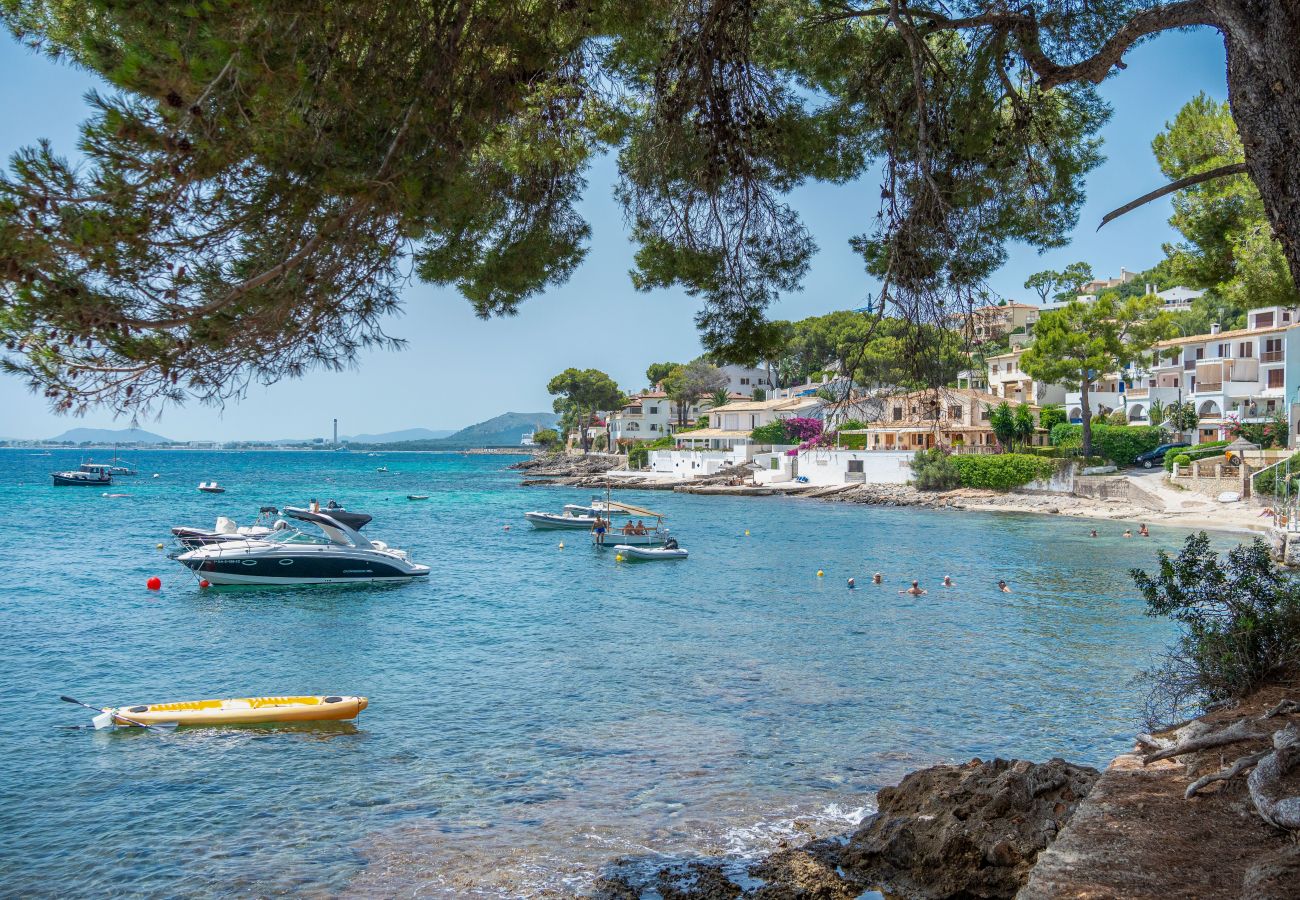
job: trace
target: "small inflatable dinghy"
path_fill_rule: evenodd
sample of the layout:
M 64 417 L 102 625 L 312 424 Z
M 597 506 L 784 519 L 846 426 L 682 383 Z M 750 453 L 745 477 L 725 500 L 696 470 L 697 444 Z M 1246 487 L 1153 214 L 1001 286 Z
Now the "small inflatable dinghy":
M 630 560 L 663 560 L 686 559 L 688 555 L 688 551 L 679 547 L 657 547 L 635 546 L 624 544 L 618 544 L 614 546 L 615 551 Z
M 104 727 L 110 724 L 128 726 L 136 724 L 155 725 L 175 723 L 184 726 L 213 726 L 322 721 L 354 719 L 368 704 L 367 698 L 354 696 L 274 696 L 264 697 L 206 700 L 116 707 L 104 710 L 104 715 L 95 717 L 95 727 Z

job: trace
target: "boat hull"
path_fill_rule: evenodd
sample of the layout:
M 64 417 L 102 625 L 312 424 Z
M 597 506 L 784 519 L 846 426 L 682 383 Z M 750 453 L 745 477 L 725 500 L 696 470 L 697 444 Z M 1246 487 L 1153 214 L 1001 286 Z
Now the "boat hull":
M 664 560 L 680 560 L 688 558 L 688 551 L 681 549 L 669 550 L 665 548 L 651 548 L 619 544 L 614 547 L 615 551 L 624 555 L 626 559 L 641 561 Z
M 343 549 L 329 545 L 301 545 L 289 544 L 268 546 L 264 543 L 245 541 L 213 544 L 179 555 L 177 561 L 214 585 L 278 585 L 383 582 L 407 580 L 429 576 L 429 567 L 412 563 L 388 552 Z
M 111 477 L 97 478 L 90 477 L 86 478 L 79 478 L 70 474 L 56 473 L 50 473 L 53 480 L 53 485 L 58 486 L 88 486 L 92 487 L 105 486 L 111 486 L 113 482 Z
M 595 518 L 568 516 L 537 512 L 524 513 L 527 521 L 535 528 L 543 530 L 590 530 L 595 523 Z
M 198 701 L 117 707 L 111 710 L 114 715 L 114 724 L 128 726 L 133 724 L 130 720 L 148 725 L 174 723 L 185 726 L 209 726 L 352 720 L 369 705 L 367 698 L 354 696 L 285 696 Z

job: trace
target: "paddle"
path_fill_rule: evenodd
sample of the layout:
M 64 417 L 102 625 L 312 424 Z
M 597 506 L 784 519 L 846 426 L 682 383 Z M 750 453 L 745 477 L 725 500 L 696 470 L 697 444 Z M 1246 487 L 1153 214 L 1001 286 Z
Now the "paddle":
M 178 722 L 152 724 L 137 721 L 120 714 L 113 712 L 109 709 L 96 707 L 65 695 L 61 695 L 60 700 L 74 704 L 102 714 L 91 719 L 96 729 L 112 727 L 114 717 L 125 721 L 134 726 L 164 730 L 176 729 Z

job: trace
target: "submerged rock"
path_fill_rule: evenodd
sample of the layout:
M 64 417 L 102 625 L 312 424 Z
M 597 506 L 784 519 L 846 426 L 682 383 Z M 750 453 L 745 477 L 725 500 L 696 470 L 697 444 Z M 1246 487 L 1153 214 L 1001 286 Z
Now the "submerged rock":
M 977 759 L 960 766 L 936 766 L 909 774 L 897 787 L 881 789 L 878 798 L 879 812 L 854 834 L 838 858 L 844 875 L 865 886 L 878 885 L 909 898 L 1012 898 L 1023 884 L 1038 854 L 1048 846 L 1099 777 L 1097 770 L 1056 759 L 1041 764 L 996 759 L 988 763 Z

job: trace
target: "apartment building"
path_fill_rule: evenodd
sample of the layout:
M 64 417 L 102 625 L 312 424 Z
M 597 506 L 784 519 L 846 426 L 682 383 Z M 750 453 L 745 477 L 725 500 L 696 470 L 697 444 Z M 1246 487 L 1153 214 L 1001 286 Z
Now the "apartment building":
M 1027 403 L 1038 406 L 1065 403 L 1066 392 L 1064 386 L 1049 384 L 1036 380 L 1023 371 L 1019 363 L 1025 349 L 1017 349 L 1004 354 L 988 357 L 986 361 L 988 367 L 986 380 L 988 393 L 1001 398 L 1012 404 Z

